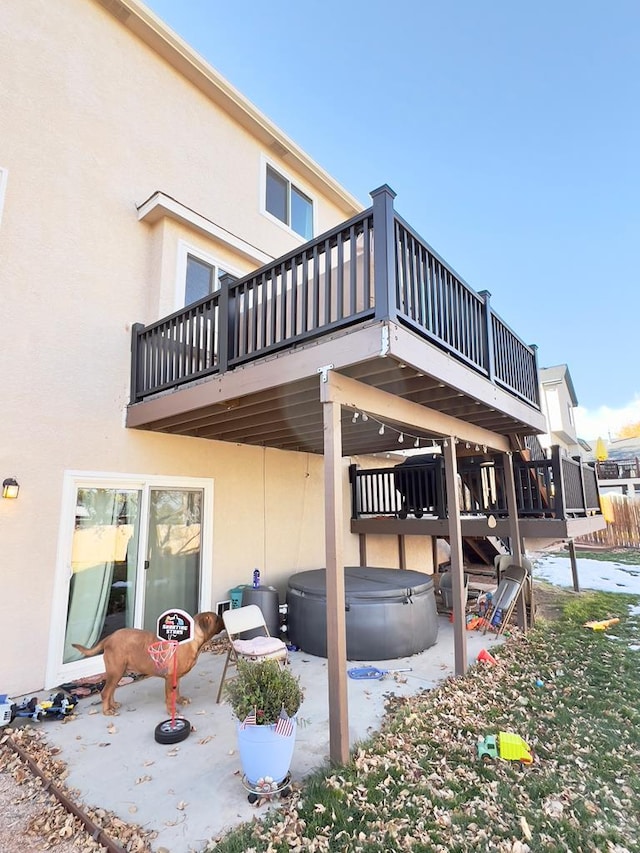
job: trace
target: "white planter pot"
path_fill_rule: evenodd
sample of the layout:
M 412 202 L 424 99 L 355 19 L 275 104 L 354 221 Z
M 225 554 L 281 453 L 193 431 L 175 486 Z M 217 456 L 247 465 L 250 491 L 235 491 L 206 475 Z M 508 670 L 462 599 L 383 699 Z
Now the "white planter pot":
M 248 782 L 252 785 L 267 776 L 271 777 L 275 783 L 281 782 L 288 774 L 294 750 L 297 722 L 292 717 L 293 728 L 292 735 L 284 736 L 275 733 L 276 725 L 254 725 L 241 728 L 241 722 L 237 724 L 238 745 L 243 772 Z

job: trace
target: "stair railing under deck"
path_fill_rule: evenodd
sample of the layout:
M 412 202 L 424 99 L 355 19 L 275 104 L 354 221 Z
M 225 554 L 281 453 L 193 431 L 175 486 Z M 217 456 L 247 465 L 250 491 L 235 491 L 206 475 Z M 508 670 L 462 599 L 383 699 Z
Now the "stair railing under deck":
M 446 484 L 442 459 L 436 455 L 427 464 L 399 465 L 390 468 L 362 469 L 352 464 L 349 470 L 352 498 L 352 518 L 379 517 L 405 518 L 409 515 L 419 518 L 427 514 L 442 519 L 446 518 Z M 594 469 L 580 460 L 561 457 L 559 447 L 554 446 L 551 459 L 526 462 L 514 459 L 514 470 L 518 516 L 523 517 L 566 519 L 600 513 L 598 488 Z M 460 509 L 462 515 L 507 515 L 504 467 L 498 458 L 492 463 L 460 460 L 459 469 L 461 477 Z
M 338 329 L 373 318 L 401 323 L 539 410 L 536 351 L 522 342 L 491 309 L 489 292 L 475 293 L 393 209 L 394 193 L 385 185 L 372 192 L 372 207 L 295 250 L 237 281 L 224 281 L 220 289 L 168 317 L 144 327 L 136 323 L 132 332 L 132 403 L 150 395 L 227 370 Z

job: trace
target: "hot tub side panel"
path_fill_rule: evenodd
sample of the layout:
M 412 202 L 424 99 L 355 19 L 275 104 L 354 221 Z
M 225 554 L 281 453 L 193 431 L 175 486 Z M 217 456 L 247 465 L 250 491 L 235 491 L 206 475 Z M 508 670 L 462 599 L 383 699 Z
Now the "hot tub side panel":
M 362 569 L 353 570 L 356 576 L 346 576 L 346 633 L 347 657 L 351 660 L 391 660 L 421 652 L 436 643 L 438 632 L 438 620 L 432 579 L 426 575 L 419 575 L 419 586 L 416 582 L 416 572 L 410 572 L 403 578 L 401 570 L 392 570 L 395 589 L 376 582 L 374 573 L 371 591 L 362 588 Z M 322 657 L 327 656 L 326 625 L 326 591 L 324 587 L 324 570 L 318 570 L 318 574 L 309 571 L 291 579 L 287 593 L 289 635 L 292 642 L 307 653 Z M 357 589 L 351 593 L 348 588 L 349 579 Z M 415 586 L 401 587 L 403 579 Z M 389 570 L 380 570 L 380 578 L 384 580 L 383 572 L 388 574 Z M 365 572 L 377 572 L 366 568 Z

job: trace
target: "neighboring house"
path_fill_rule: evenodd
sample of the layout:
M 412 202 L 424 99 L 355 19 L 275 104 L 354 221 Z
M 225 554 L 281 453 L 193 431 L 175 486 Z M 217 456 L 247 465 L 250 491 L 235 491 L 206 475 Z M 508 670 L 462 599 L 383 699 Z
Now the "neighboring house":
M 487 292 L 476 294 L 396 213 L 390 188 L 380 186 L 366 209 L 137 0 L 24 0 L 7 6 L 1 19 L 0 282 L 5 323 L 2 344 L 3 406 L 0 479 L 16 478 L 19 498 L 0 500 L 3 564 L 3 691 L 15 696 L 101 671 L 100 659 L 80 659 L 71 643 L 89 644 L 122 625 L 154 628 L 160 611 L 178 606 L 190 611 L 214 608 L 259 567 L 263 583 L 278 587 L 283 601 L 288 577 L 296 571 L 325 566 L 333 589 L 329 649 L 330 696 L 345 729 L 344 616 L 339 579 L 342 566 L 354 564 L 433 570 L 435 537 L 449 538 L 461 605 L 462 535 L 509 537 L 517 561 L 522 537 L 564 535 L 572 523 L 596 530 L 597 487 L 576 468 L 555 469 L 555 494 L 539 487 L 540 470 L 520 457 L 524 436 L 545 432 L 534 352 L 495 314 Z M 437 442 L 444 450 L 436 481 L 438 515 L 393 511 L 389 517 L 359 519 L 348 473 L 381 467 L 370 455 L 396 449 L 401 439 L 428 448 Z M 475 501 L 462 520 L 452 485 L 464 468 Z M 456 669 L 466 668 L 464 626 L 456 620 Z M 570 503 L 560 487 L 569 478 L 574 485 Z
M 574 416 L 574 410 L 579 405 L 571 376 L 567 364 L 539 369 L 542 411 L 545 415 L 547 423 L 546 432 L 537 437 L 543 449 L 550 451 L 551 446 L 558 446 L 564 456 L 584 456 L 584 447 L 577 434 Z

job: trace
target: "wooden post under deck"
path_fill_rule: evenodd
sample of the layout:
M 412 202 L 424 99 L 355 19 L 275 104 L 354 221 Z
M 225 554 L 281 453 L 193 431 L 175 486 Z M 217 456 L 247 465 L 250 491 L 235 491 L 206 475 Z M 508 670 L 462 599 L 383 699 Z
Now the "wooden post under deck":
M 449 436 L 447 440 L 447 446 L 443 447 L 445 463 L 445 472 L 447 492 L 447 507 L 449 528 L 450 554 L 452 581 L 455 675 L 463 675 L 467 670 L 466 610 L 464 596 L 464 567 L 460 516 L 456 450 L 455 445 L 456 440 L 454 436 Z
M 568 539 L 568 546 L 572 575 L 573 587 L 575 592 L 580 592 L 580 589 L 578 576 L 576 554 L 575 543 L 574 539 Z
M 333 764 L 347 764 L 349 757 L 348 697 L 347 688 L 343 527 L 342 454 L 341 405 L 333 402 L 323 402 L 324 446 L 324 481 L 326 560 L 326 603 L 330 757 Z
M 507 507 L 509 516 L 510 540 L 513 563 L 522 567 L 522 554 L 516 495 L 512 452 L 503 453 Z M 523 585 L 521 593 L 518 597 L 517 608 L 517 619 L 518 625 L 526 634 L 527 628 L 526 601 L 526 585 Z

